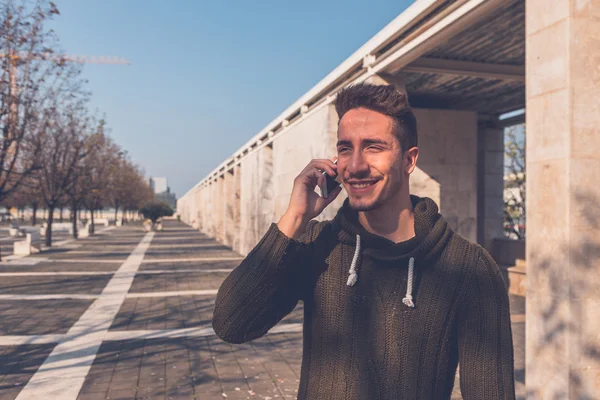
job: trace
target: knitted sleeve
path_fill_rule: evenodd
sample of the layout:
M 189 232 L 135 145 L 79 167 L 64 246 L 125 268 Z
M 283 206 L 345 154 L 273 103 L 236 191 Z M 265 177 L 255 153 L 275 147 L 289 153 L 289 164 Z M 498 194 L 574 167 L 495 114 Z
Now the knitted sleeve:
M 224 281 L 218 291 L 212 322 L 213 328 L 217 336 L 228 343 L 244 343 L 262 336 L 295 308 L 303 293 L 307 280 L 306 268 L 312 252 L 310 243 L 317 221 L 310 221 L 304 233 L 296 240 L 289 238 L 279 230 L 277 224 L 273 223 L 260 241 L 246 257 L 238 267 L 234 269 Z
M 464 400 L 478 400 L 515 399 L 513 347 L 508 294 L 506 287 L 496 263 L 488 253 L 483 250 L 469 284 L 459 320 L 458 332 L 460 384 Z

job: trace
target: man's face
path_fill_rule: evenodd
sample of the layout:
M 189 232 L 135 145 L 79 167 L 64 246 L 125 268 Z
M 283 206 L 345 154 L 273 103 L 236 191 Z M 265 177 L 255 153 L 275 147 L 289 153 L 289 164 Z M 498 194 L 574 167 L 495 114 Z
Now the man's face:
M 404 180 L 403 157 L 400 142 L 393 133 L 393 119 L 381 113 L 364 108 L 359 108 L 348 111 L 342 118 L 338 127 L 338 175 L 348 194 L 350 206 L 357 211 L 370 211 L 378 208 L 385 204 L 399 192 Z

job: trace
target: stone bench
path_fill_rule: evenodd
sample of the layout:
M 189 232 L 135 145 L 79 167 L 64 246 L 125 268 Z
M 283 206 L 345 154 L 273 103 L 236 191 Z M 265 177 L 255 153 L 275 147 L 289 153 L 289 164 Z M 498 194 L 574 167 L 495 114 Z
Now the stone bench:
M 14 255 L 24 256 L 31 255 L 32 253 L 41 251 L 41 247 L 42 243 L 41 234 L 37 228 L 29 229 L 26 228 L 22 230 L 25 235 L 25 239 L 21 241 L 14 242 Z
M 110 220 L 107 218 L 97 218 L 99 219 L 94 219 L 94 225 L 104 225 L 108 227 L 110 224 Z

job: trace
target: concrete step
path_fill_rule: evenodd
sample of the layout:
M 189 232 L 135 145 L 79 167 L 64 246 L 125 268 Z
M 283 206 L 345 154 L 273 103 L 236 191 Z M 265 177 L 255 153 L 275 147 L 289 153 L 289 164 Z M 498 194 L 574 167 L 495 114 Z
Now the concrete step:
M 503 269 L 505 279 L 507 284 L 509 293 L 513 295 L 524 296 L 526 295 L 526 261 L 522 259 L 517 259 L 515 265 L 509 266 L 501 266 L 502 271 Z

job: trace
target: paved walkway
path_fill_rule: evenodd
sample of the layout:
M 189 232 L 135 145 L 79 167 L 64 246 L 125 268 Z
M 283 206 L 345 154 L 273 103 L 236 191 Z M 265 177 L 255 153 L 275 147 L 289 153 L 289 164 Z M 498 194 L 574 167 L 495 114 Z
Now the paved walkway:
M 63 400 L 130 399 L 296 399 L 299 378 L 302 346 L 301 332 L 302 308 L 298 307 L 266 336 L 248 344 L 234 345 L 224 343 L 215 336 L 210 324 L 216 291 L 225 277 L 241 260 L 239 255 L 185 225 L 168 221 L 163 232 L 145 233 L 138 224 L 106 231 L 94 237 L 67 244 L 30 258 L 0 264 L 0 399 L 59 399 Z M 523 394 L 524 338 L 524 301 L 513 297 L 513 325 L 516 353 L 516 373 L 519 392 Z

